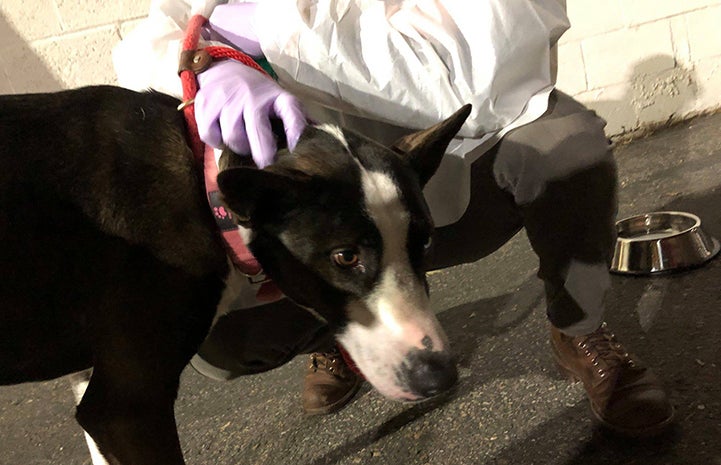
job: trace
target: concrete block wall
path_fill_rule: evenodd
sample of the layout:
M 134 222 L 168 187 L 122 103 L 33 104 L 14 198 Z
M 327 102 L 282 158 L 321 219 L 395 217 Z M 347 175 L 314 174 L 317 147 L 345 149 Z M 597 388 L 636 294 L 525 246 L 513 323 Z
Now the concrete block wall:
M 116 83 L 111 57 L 111 50 L 133 23 L 147 14 L 151 0 L 0 0 L 0 93 L 42 92 L 91 84 Z
M 562 38 L 559 48 L 559 87 L 594 109 L 608 120 L 607 133 L 611 136 L 631 132 L 647 126 L 715 109 L 721 107 L 721 0 L 566 0 L 572 27 Z M 135 23 L 147 13 L 150 0 L 0 0 L 0 93 L 49 91 L 90 84 L 116 83 L 110 55 L 112 48 Z
M 717 109 L 721 107 L 721 0 L 567 0 L 567 8 L 572 27 L 562 38 L 559 47 L 559 66 L 558 87 L 592 108 L 608 120 L 607 133 L 613 135 L 629 133 Z

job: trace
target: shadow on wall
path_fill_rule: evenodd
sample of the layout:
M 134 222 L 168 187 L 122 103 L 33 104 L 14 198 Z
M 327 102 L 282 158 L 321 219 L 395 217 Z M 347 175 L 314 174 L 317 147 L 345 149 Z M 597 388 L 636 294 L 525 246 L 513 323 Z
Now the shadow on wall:
M 56 91 L 63 88 L 61 83 L 24 39 L 8 22 L 0 13 L 0 63 L 0 94 Z
M 607 133 L 622 138 L 628 135 L 636 136 L 681 120 L 696 109 L 696 101 L 702 90 L 694 70 L 679 63 L 670 55 L 653 55 L 636 63 L 625 86 L 625 93 L 618 99 L 587 102 L 587 105 L 608 121 Z

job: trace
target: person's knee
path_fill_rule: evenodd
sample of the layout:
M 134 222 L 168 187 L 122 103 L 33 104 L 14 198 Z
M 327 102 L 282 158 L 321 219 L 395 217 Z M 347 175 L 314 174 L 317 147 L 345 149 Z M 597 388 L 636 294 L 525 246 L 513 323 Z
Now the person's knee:
M 512 194 L 517 205 L 525 205 L 540 197 L 552 183 L 573 177 L 575 174 L 590 170 L 596 166 L 615 166 L 609 142 L 603 130 L 605 122 L 589 109 L 557 118 L 542 119 L 509 133 L 501 143 L 494 167 L 494 176 L 499 186 Z M 613 175 L 615 180 L 615 169 L 598 170 L 599 175 Z
M 327 324 L 317 319 L 307 311 L 286 300 L 282 300 L 271 304 L 233 311 L 221 317 L 216 323 L 198 350 L 198 354 L 191 362 L 195 369 L 208 377 L 227 380 L 240 376 L 268 371 L 284 364 L 299 354 L 308 353 L 332 346 L 334 342 L 333 333 Z

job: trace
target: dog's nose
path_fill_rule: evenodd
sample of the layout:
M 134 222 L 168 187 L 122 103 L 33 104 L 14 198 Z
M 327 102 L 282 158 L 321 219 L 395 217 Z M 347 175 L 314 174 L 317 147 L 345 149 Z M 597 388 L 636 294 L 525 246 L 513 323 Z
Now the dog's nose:
M 425 350 L 411 352 L 407 357 L 409 370 L 408 376 L 409 388 L 416 394 L 422 397 L 426 398 L 435 396 L 452 387 L 456 382 L 458 378 L 458 374 L 454 359 L 448 352 L 437 352 Z

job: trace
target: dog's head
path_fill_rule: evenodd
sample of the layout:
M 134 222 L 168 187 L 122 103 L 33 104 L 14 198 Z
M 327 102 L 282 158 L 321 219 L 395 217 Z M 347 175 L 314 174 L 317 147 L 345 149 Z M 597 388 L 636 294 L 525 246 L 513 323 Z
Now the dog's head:
M 433 396 L 452 386 L 458 377 L 445 335 L 431 310 L 424 267 L 424 254 L 431 241 L 434 226 L 421 190 L 435 172 L 450 141 L 463 124 L 470 111 L 468 104 L 446 120 L 426 130 L 409 135 L 389 149 L 353 132 L 326 125 L 308 127 L 292 153 L 280 156 L 277 162 L 266 169 L 235 168 L 222 171 L 217 180 L 226 203 L 253 233 L 249 247 L 267 272 L 290 299 L 322 316 L 337 332 L 337 337 L 369 381 L 383 394 L 393 399 L 416 400 Z

